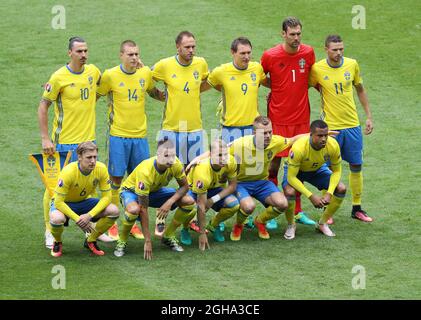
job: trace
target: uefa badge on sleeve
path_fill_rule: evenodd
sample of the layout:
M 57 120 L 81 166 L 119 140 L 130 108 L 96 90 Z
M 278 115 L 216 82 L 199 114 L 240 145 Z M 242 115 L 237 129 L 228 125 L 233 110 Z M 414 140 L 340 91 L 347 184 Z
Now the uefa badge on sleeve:
M 144 190 L 145 188 L 145 184 L 144 186 L 143 182 L 139 182 L 138 187 L 140 190 Z
M 293 151 L 290 151 L 290 158 L 293 159 L 294 158 L 294 154 Z
M 64 183 L 62 179 L 59 179 L 58 182 L 58 187 L 63 187 Z
M 203 189 L 204 185 L 202 181 L 198 180 L 196 184 L 196 187 L 199 189 Z
M 50 83 L 46 83 L 44 86 L 44 90 L 49 93 L 50 93 L 52 89 L 52 85 Z

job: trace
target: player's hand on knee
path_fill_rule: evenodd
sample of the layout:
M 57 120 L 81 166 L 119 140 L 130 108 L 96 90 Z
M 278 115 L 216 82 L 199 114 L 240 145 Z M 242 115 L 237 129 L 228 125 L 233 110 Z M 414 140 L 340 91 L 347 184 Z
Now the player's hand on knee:
M 326 206 L 330 204 L 331 199 L 331 195 L 330 193 L 326 193 L 322 198 L 322 200 L 324 204 L 324 206 Z
M 90 232 L 93 229 L 91 225 L 91 216 L 88 214 L 82 214 L 79 219 L 76 223 L 82 230 L 86 232 Z
M 171 208 L 171 205 L 166 203 L 164 203 L 161 207 L 157 209 L 157 217 L 160 219 L 165 219 L 168 215 L 169 212 Z
M 309 199 L 310 199 L 310 200 L 314 206 L 314 207 L 319 208 L 323 208 L 324 206 L 324 204 L 322 198 L 314 194 L 312 194 Z

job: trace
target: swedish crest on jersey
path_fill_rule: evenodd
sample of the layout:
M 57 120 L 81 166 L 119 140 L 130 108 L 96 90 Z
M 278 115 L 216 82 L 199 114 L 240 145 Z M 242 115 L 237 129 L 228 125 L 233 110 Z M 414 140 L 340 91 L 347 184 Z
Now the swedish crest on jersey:
M 90 85 L 94 84 L 93 83 L 93 77 L 91 76 L 89 76 L 88 79 Z
M 256 75 L 254 72 L 250 74 L 250 76 L 252 80 L 252 81 L 256 81 L 257 76 Z
M 344 77 L 346 80 L 350 80 L 351 79 L 351 75 L 349 71 L 347 71 L 344 73 Z
M 273 154 L 273 153 L 270 149 L 267 154 L 267 156 L 268 160 L 272 158 Z
M 95 178 L 93 181 L 93 186 L 96 187 L 97 187 L 99 183 L 99 179 Z
M 306 64 L 306 60 L 303 58 L 301 58 L 298 63 L 300 67 L 300 72 L 304 72 L 304 71 Z
M 193 75 L 196 81 L 197 80 L 199 79 L 199 73 L 196 69 L 193 73 Z
M 143 88 L 144 88 L 145 84 L 145 79 L 141 78 L 139 81 L 140 86 Z

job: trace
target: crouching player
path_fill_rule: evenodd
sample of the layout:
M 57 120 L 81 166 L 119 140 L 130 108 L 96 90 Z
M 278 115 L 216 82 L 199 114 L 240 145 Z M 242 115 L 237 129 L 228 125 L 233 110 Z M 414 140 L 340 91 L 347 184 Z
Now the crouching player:
M 287 208 L 288 204 L 287 200 L 274 183 L 268 180 L 268 168 L 270 163 L 276 154 L 288 148 L 300 137 L 305 135 L 298 135 L 291 138 L 285 138 L 281 136 L 272 134 L 272 124 L 269 118 L 263 116 L 259 116 L 254 120 L 253 127 L 253 135 L 245 136 L 234 141 L 230 146 L 230 154 L 234 156 L 239 165 L 238 182 L 236 195 L 240 202 L 240 209 L 237 214 L 237 221 L 233 228 L 230 237 L 232 241 L 240 241 L 244 223 L 248 216 L 252 214 L 256 206 L 253 197 L 264 205 L 266 209 L 255 218 L 254 223 L 258 230 L 259 237 L 263 239 L 269 239 L 270 236 L 266 228 L 266 223 L 279 215 Z M 294 214 L 292 214 L 292 219 L 294 219 Z
M 119 215 L 119 211 L 117 207 L 111 203 L 111 192 L 110 181 L 107 168 L 103 163 L 97 162 L 98 148 L 93 142 L 84 142 L 79 144 L 76 150 L 78 158 L 78 162 L 73 162 L 64 167 L 58 178 L 58 184 L 55 189 L 55 193 L 51 202 L 50 215 L 51 232 L 54 238 L 54 243 L 51 252 L 51 256 L 58 257 L 62 255 L 62 235 L 64 228 L 64 224 L 68 223 L 69 218 L 75 221 L 78 226 L 85 232 L 91 232 L 85 241 L 84 246 L 90 250 L 93 254 L 101 256 L 105 254 L 97 245 L 96 241 L 99 236 L 105 232 L 112 226 Z M 97 186 L 101 192 L 101 198 L 99 199 L 90 196 L 95 193 Z M 95 228 L 92 227 L 91 222 L 97 222 Z
M 284 172 L 283 185 L 284 193 L 288 200 L 288 206 L 287 213 L 293 214 L 295 203 L 295 192 L 297 191 L 306 196 L 316 208 L 324 208 L 325 210 L 316 226 L 317 229 L 325 235 L 331 237 L 336 236 L 329 227 L 327 222 L 339 208 L 345 196 L 346 188 L 344 184 L 340 182 L 341 174 L 341 159 L 340 148 L 336 140 L 328 137 L 328 126 L 323 120 L 316 120 L 311 123 L 310 130 L 310 138 L 306 137 L 302 137 L 294 143 L 290 151 L 287 164 L 284 168 Z M 304 180 L 321 190 L 327 190 L 322 197 L 314 194 L 303 185 Z M 295 236 L 295 220 L 291 219 L 292 226 L 288 239 L 293 239 Z M 329 170 L 326 162 L 330 163 L 331 170 Z
M 138 217 L 140 215 L 142 231 L 145 237 L 144 252 L 144 258 L 149 261 L 152 257 L 152 248 L 151 237 L 149 229 L 149 224 L 148 207 L 157 208 L 157 218 L 164 219 L 171 210 L 177 209 L 171 222 L 165 230 L 162 238 L 162 242 L 174 251 L 183 251 L 175 237 L 175 231 L 181 224 L 188 223 L 195 214 L 195 203 L 192 197 L 186 195 L 189 188 L 183 165 L 180 160 L 176 157 L 176 152 L 174 144 L 169 140 L 159 140 L 157 148 L 157 156 L 145 160 L 139 164 L 123 183 L 120 190 L 120 199 L 125 210 L 118 241 L 114 253 L 115 256 L 120 257 L 124 255 L 130 230 Z M 166 187 L 174 176 L 180 188 L 178 190 Z
M 213 237 L 216 242 L 223 242 L 225 239 L 222 231 L 220 228 L 220 223 L 233 216 L 239 209 L 239 203 L 237 199 L 233 194 L 236 190 L 237 184 L 237 164 L 233 156 L 229 155 L 225 141 L 218 139 L 213 141 L 210 147 L 210 156 L 203 157 L 198 164 L 191 169 L 188 174 L 188 181 L 191 189 L 190 193 L 197 202 L 198 219 L 200 231 L 199 242 L 199 249 L 204 250 L 209 246 L 205 230 L 206 221 L 206 212 L 210 207 L 218 213 L 216 214 L 206 227 L 209 231 L 213 232 Z M 187 228 L 182 228 L 181 235 L 181 242 L 186 245 L 191 245 L 191 238 Z

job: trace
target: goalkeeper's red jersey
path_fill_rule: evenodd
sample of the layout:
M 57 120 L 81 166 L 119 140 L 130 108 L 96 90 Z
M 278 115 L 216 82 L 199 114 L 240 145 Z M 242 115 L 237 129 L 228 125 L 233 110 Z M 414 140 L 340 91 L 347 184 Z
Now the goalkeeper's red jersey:
M 308 95 L 308 80 L 311 67 L 315 62 L 315 55 L 312 47 L 304 44 L 300 45 L 298 52 L 294 54 L 290 54 L 285 51 L 282 43 L 262 53 L 261 62 L 265 73 L 269 73 L 271 81 L 271 92 L 268 98 L 268 116 L 274 124 L 283 125 L 296 125 L 310 122 L 310 107 Z

